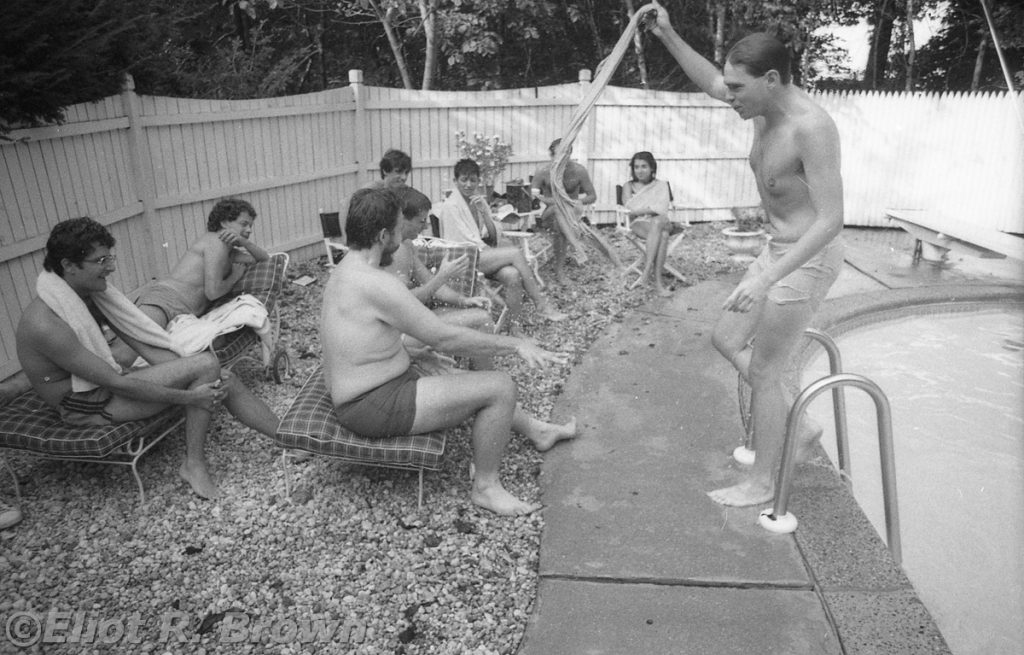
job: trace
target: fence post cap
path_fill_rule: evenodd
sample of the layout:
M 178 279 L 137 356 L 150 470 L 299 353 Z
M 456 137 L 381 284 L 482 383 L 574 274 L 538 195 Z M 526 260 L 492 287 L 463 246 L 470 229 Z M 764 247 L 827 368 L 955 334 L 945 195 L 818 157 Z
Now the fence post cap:
M 350 84 L 363 84 L 363 71 L 359 69 L 350 69 L 348 75 Z
M 588 83 L 592 81 L 592 72 L 588 69 L 582 69 L 579 71 L 578 82 L 586 82 Z

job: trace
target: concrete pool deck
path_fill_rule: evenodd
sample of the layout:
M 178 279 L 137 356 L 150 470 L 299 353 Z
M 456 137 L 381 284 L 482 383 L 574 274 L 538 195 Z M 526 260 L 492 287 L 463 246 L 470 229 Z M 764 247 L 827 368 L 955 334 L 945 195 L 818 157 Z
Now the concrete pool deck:
M 607 330 L 574 370 L 554 411 L 557 418 L 573 414 L 581 418 L 581 438 L 546 455 L 542 476 L 545 526 L 541 541 L 539 595 L 519 653 L 524 655 L 717 653 L 946 653 L 950 651 L 924 605 L 827 460 L 821 457 L 799 468 L 789 508 L 801 523 L 793 535 L 773 535 L 755 523 L 760 508 L 726 508 L 711 502 L 705 491 L 732 483 L 736 473 L 729 456 L 743 434 L 737 411 L 735 372 L 711 347 L 710 336 L 722 300 L 738 279 L 738 274 L 678 290 L 670 299 L 656 300 Z M 847 229 L 847 262 L 821 313 L 825 321 L 848 313 L 867 298 L 942 298 L 964 294 L 1024 296 L 1024 268 L 1019 262 L 957 258 L 949 265 L 910 264 L 913 240 L 901 232 Z

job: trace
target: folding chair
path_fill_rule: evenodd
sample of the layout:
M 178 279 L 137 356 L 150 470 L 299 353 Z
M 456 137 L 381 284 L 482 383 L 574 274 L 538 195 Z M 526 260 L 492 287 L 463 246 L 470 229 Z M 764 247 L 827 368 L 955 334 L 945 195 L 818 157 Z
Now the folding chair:
M 623 204 L 623 185 L 616 185 L 616 205 L 615 209 L 616 231 L 624 236 L 639 252 L 638 257 L 625 269 L 625 276 L 635 272 L 638 277 L 628 288 L 634 288 L 642 282 L 642 273 L 646 260 L 646 242 L 631 229 L 631 220 L 629 211 Z M 674 221 L 673 217 L 676 210 L 670 184 L 669 195 L 670 199 L 669 216 L 672 227 L 666 252 L 666 259 L 663 269 L 683 283 L 687 281 L 684 275 L 668 261 L 682 242 L 685 236 L 684 227 L 690 224 L 684 221 Z
M 335 256 L 335 251 L 339 252 L 342 257 L 347 253 L 348 249 L 344 242 L 345 241 L 344 234 L 340 222 L 340 212 L 325 212 L 321 209 L 319 213 L 327 259 L 326 267 L 330 268 L 334 267 L 336 263 Z
M 340 426 L 323 375 L 322 366 L 317 366 L 311 373 L 284 416 L 274 438 L 276 444 L 287 451 L 297 450 L 356 464 L 416 471 L 418 476 L 418 507 L 422 507 L 424 470 L 438 470 L 442 463 L 446 442 L 445 431 L 380 439 L 365 438 Z M 291 458 L 286 454 L 282 458 L 285 474 L 285 494 L 290 497 L 291 491 L 290 467 Z
M 500 332 L 507 317 L 508 307 L 500 295 L 501 286 L 487 279 L 477 268 L 479 250 L 475 244 L 448 241 L 434 237 L 423 235 L 413 241 L 413 245 L 418 257 L 431 272 L 436 272 L 445 257 L 457 258 L 465 254 L 470 255 L 470 265 L 462 278 L 448 281 L 448 285 L 457 292 L 471 297 L 479 291 L 491 300 L 492 311 L 497 310 L 498 314 L 494 321 L 496 333 Z

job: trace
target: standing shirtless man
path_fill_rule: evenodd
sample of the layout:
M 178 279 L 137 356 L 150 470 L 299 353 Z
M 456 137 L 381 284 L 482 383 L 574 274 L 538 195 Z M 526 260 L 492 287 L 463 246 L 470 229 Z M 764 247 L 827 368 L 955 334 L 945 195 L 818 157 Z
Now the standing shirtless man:
M 448 428 L 473 418 L 472 434 L 474 475 L 470 497 L 475 504 L 502 515 L 528 514 L 539 507 L 516 498 L 503 487 L 499 478 L 500 461 L 516 420 L 516 384 L 508 374 L 498 371 L 475 371 L 457 375 L 420 377 L 403 346 L 402 335 L 407 334 L 441 352 L 470 356 L 516 354 L 530 365 L 565 364 L 568 356 L 545 351 L 526 339 L 490 334 L 443 322 L 408 290 L 398 277 L 380 267 L 389 265 L 402 240 L 399 224 L 402 210 L 396 195 L 385 189 L 359 189 L 352 197 L 346 222 L 350 251 L 334 269 L 324 291 L 321 324 L 324 375 L 340 425 L 370 439 L 422 433 Z M 564 426 L 546 425 L 545 434 L 531 439 L 541 450 L 575 434 L 575 420 Z
M 816 309 L 839 273 L 843 260 L 843 245 L 838 237 L 844 224 L 839 134 L 831 117 L 791 81 L 789 52 L 776 38 L 760 33 L 747 36 L 732 46 L 722 72 L 686 44 L 672 27 L 666 10 L 655 1 L 657 17 L 650 29 L 664 44 L 686 73 L 707 94 L 731 105 L 742 118 L 753 120 L 754 137 L 749 160 L 769 223 L 769 243 L 722 306 L 726 312 L 714 329 L 713 344 L 738 370 L 752 387 L 751 407 L 756 455 L 754 466 L 737 485 L 708 492 L 712 499 L 724 505 L 747 506 L 767 503 L 774 496 L 774 474 L 780 459 L 791 400 L 781 381 L 784 369 Z M 805 420 L 800 429 L 798 457 L 804 454 L 822 430 Z

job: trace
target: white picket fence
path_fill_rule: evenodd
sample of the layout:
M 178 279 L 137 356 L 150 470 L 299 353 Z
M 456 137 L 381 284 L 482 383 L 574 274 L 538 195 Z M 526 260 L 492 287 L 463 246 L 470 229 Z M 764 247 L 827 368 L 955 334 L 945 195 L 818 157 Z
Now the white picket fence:
M 215 200 L 229 195 L 247 198 L 259 211 L 253 238 L 272 250 L 288 250 L 298 257 L 318 255 L 319 210 L 337 209 L 351 192 L 377 175 L 377 161 L 386 148 L 399 148 L 413 155 L 414 170 L 410 183 L 436 199 L 450 186 L 450 168 L 458 157 L 453 136 L 459 130 L 501 135 L 516 150 L 503 179 L 527 178 L 548 159 L 547 145 L 564 131 L 589 78 L 577 84 L 485 92 L 443 92 L 365 87 L 354 70 L 349 87 L 306 95 L 242 101 L 221 101 L 139 96 L 130 89 L 102 101 L 69 107 L 65 124 L 16 131 L 0 142 L 0 288 L 4 310 L 0 322 L 0 380 L 17 370 L 13 332 L 23 308 L 31 301 L 47 235 L 57 221 L 87 214 L 107 225 L 118 240 L 119 268 L 112 281 L 126 291 L 165 273 L 205 228 L 205 217 Z M 941 210 L 990 229 L 1024 233 L 1024 136 L 1011 103 L 1024 101 L 1004 94 L 938 94 L 840 93 L 814 96 L 835 117 L 842 140 L 847 225 L 883 226 L 886 206 Z M 611 221 L 614 187 L 628 177 L 627 162 L 635 150 L 651 150 L 659 160 L 659 176 L 671 181 L 676 200 L 690 220 L 725 220 L 730 207 L 757 204 L 757 195 L 747 162 L 752 130 L 730 108 L 701 95 L 611 87 L 603 92 L 575 145 L 574 157 L 589 168 L 598 191 L 597 222 Z

